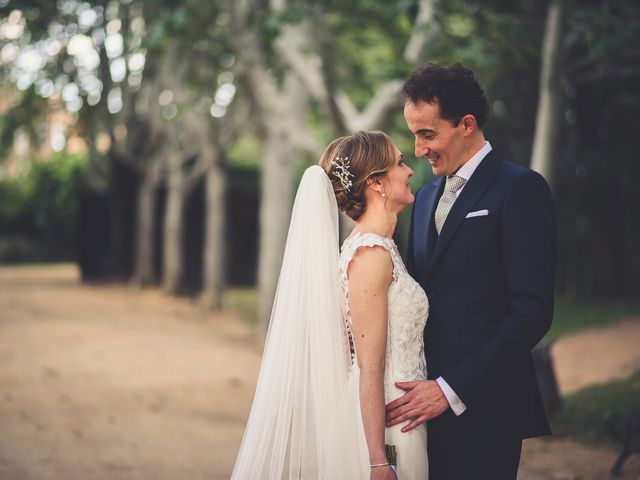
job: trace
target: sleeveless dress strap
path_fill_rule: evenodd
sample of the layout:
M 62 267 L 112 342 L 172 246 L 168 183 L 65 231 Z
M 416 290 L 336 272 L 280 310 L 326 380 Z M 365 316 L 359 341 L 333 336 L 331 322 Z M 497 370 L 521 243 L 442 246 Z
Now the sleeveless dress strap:
M 342 250 L 340 257 L 340 272 L 344 279 L 347 279 L 348 266 L 359 248 L 364 247 L 371 247 L 380 246 L 386 249 L 390 255 L 393 263 L 393 282 L 397 280 L 398 273 L 397 264 L 398 259 L 397 254 L 393 240 L 386 238 L 374 233 L 357 233 L 350 237 L 343 243 Z

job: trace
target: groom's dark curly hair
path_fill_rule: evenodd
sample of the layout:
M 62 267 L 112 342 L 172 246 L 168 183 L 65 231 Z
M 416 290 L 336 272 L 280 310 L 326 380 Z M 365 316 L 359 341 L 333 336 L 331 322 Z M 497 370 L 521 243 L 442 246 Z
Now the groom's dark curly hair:
M 489 110 L 488 101 L 482 89 L 476 80 L 471 70 L 459 64 L 434 64 L 430 63 L 414 72 L 403 86 L 403 93 L 405 101 L 415 104 L 421 101 L 429 103 L 438 102 L 441 117 L 452 122 L 455 127 L 463 116 L 469 114 L 473 115 L 481 128 L 488 118 Z

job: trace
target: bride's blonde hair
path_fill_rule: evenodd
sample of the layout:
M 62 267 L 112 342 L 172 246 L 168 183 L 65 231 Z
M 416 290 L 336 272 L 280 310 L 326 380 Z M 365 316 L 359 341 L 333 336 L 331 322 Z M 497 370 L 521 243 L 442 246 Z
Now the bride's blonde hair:
M 338 208 L 356 222 L 366 210 L 366 199 L 364 193 L 367 186 L 367 180 L 382 177 L 395 163 L 395 145 L 389 136 L 379 131 L 359 131 L 351 135 L 340 137 L 332 141 L 326 149 L 318 163 L 327 173 L 331 181 L 337 202 Z M 344 181 L 345 177 L 338 167 L 342 161 L 348 161 L 348 172 L 352 175 L 348 179 L 351 185 Z

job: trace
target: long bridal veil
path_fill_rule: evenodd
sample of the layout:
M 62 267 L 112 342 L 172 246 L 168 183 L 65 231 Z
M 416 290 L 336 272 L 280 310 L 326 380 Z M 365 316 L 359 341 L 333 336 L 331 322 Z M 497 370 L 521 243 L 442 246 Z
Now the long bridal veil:
M 368 478 L 368 461 L 362 448 L 363 437 L 356 389 L 349 379 L 350 355 L 341 312 L 338 267 L 339 246 L 337 205 L 330 180 L 321 166 L 312 166 L 305 171 L 296 196 L 254 400 L 242 443 L 231 478 L 240 480 L 279 479 L 349 479 Z

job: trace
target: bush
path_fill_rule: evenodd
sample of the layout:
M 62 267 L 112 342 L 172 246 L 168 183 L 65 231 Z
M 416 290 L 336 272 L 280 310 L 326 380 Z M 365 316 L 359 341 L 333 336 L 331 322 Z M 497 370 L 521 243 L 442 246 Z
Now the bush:
M 0 232 L 6 234 L 19 231 L 23 231 L 28 225 L 28 203 L 31 192 L 26 177 L 14 180 L 0 180 Z
M 610 414 L 628 414 L 640 407 L 640 369 L 634 373 L 630 379 L 618 380 L 589 387 L 563 398 L 563 408 L 552 420 L 554 434 L 570 435 L 588 444 L 607 444 L 612 442 L 606 431 L 605 420 Z
M 83 175 L 86 165 L 86 156 L 58 154 L 49 158 L 33 161 L 28 174 L 14 179 L 5 179 L 0 181 L 0 255 L 0 261 L 8 263 L 30 261 L 69 260 L 74 257 L 74 246 L 76 234 L 76 221 L 79 193 L 84 188 Z
M 558 296 L 555 303 L 553 323 L 545 338 L 556 338 L 590 328 L 605 326 L 617 322 L 626 317 L 639 315 L 640 308 L 636 303 L 617 301 L 588 301 L 562 296 Z

